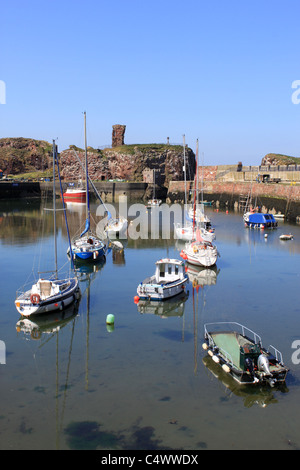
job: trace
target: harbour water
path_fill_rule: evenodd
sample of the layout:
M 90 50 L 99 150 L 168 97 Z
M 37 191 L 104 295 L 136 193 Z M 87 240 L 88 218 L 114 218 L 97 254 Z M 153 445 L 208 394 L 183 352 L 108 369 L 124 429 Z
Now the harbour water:
M 283 222 L 273 231 L 250 230 L 244 227 L 241 214 L 205 209 L 216 229 L 216 241 L 220 254 L 216 269 L 206 272 L 198 270 L 189 271 L 188 298 L 180 298 L 163 306 L 150 305 L 143 310 L 133 301 L 138 283 L 154 272 L 156 261 L 163 257 L 178 258 L 183 245 L 172 238 L 125 240 L 123 252 L 111 250 L 104 263 L 81 269 L 81 300 L 77 308 L 47 318 L 35 325 L 21 321 L 14 305 L 16 291 L 24 284 L 41 253 L 52 254 L 52 214 L 47 213 L 45 222 L 41 222 L 43 210 L 41 201 L 0 202 L 0 242 L 1 280 L 0 339 L 5 359 L 0 365 L 0 449 L 97 449 L 138 450 L 287 449 L 300 449 L 300 405 L 300 312 L 299 305 L 300 227 Z M 208 359 L 202 348 L 204 323 L 228 320 L 241 323 L 260 334 L 265 348 L 271 343 L 282 352 L 285 364 L 290 368 L 285 387 L 240 387 Z M 62 213 L 58 221 L 58 240 L 59 264 L 67 264 L 67 236 Z M 84 213 L 68 211 L 71 233 Z M 282 242 L 278 235 L 292 232 L 295 240 Z M 113 328 L 106 325 L 107 314 L 114 314 L 115 322 Z

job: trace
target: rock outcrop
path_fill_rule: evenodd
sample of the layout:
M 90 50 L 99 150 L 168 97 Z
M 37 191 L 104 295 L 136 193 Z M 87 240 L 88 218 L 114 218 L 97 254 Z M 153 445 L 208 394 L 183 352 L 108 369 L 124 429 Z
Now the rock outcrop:
M 25 138 L 2 138 L 0 141 L 0 168 L 3 170 L 4 174 L 9 174 L 13 175 L 23 173 L 35 171 L 43 171 L 51 167 L 52 167 L 52 146 L 49 142 Z
M 177 146 L 158 144 L 150 144 L 146 145 L 126 145 L 114 148 L 102 150 L 88 149 L 89 176 L 94 180 L 106 180 L 113 179 L 129 181 L 143 181 L 143 171 L 147 169 L 156 169 L 160 172 L 162 184 L 167 187 L 170 180 L 182 180 L 184 176 L 183 173 L 183 150 L 181 146 Z M 67 181 L 77 179 L 83 176 L 83 172 L 78 157 L 84 166 L 84 150 L 69 146 L 71 148 L 60 153 L 61 173 Z M 195 155 L 191 149 L 186 148 L 187 179 L 193 179 L 195 170 Z
M 286 165 L 300 164 L 300 158 L 288 156 L 286 155 L 272 153 L 268 153 L 270 154 L 265 155 L 262 160 L 261 163 L 262 166 L 273 165 L 271 166 Z

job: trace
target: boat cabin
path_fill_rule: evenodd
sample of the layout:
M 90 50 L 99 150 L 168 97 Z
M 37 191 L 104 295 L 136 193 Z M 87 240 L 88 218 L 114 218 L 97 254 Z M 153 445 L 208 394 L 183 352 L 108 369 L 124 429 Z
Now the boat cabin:
M 58 285 L 54 282 L 49 280 L 39 279 L 37 283 L 33 285 L 31 291 L 31 295 L 38 295 L 41 300 L 44 300 L 54 295 L 58 294 L 60 290 Z
M 168 283 L 179 279 L 183 279 L 185 276 L 184 262 L 179 260 L 173 259 L 162 259 L 156 262 L 155 279 L 158 285 L 164 282 Z

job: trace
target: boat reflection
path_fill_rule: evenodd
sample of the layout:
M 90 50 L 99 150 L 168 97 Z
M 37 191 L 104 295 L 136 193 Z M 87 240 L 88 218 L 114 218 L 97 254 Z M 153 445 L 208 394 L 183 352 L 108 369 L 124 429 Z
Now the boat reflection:
M 217 279 L 218 274 L 219 276 L 220 270 L 217 266 L 209 267 L 209 268 L 198 266 L 192 265 L 186 262 L 186 266 L 185 270 L 193 287 L 198 287 L 196 286 L 202 287 L 207 286 L 216 285 Z
M 278 385 L 274 388 L 262 386 L 252 387 L 254 386 L 248 385 L 242 386 L 235 381 L 232 376 L 223 371 L 221 367 L 213 361 L 211 357 L 207 355 L 203 359 L 203 363 L 207 370 L 224 385 L 227 393 L 226 395 L 228 400 L 230 399 L 232 395 L 239 397 L 242 399 L 246 408 L 250 408 L 255 405 L 264 408 L 270 405 L 278 404 L 279 400 L 275 397 L 275 392 L 288 393 L 289 390 L 285 383 Z
M 18 333 L 23 333 L 27 338 L 29 337 L 33 340 L 41 340 L 43 336 L 56 334 L 70 322 L 75 319 L 78 315 L 79 304 L 80 302 L 79 300 L 62 311 L 51 312 L 48 314 L 37 315 L 33 317 L 28 318 L 22 317 L 19 320 L 16 325 L 16 329 Z
M 177 317 L 183 317 L 185 308 L 185 303 L 188 298 L 188 293 L 182 292 L 181 294 L 176 296 L 169 300 L 164 301 L 160 301 L 140 300 L 137 305 L 138 312 L 142 314 L 151 314 L 159 316 L 162 318 Z

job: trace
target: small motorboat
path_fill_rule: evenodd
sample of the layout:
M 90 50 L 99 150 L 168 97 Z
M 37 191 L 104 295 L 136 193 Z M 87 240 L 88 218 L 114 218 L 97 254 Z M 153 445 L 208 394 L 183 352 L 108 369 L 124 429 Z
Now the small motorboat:
M 283 363 L 282 354 L 275 347 L 270 345 L 267 350 L 262 347 L 262 341 L 259 335 L 241 324 L 232 322 L 207 323 L 204 328 L 205 341 L 202 346 L 215 363 L 219 364 L 225 372 L 229 374 L 241 385 L 248 384 L 269 384 L 272 388 L 277 384 L 285 382 L 286 376 L 289 370 Z
M 66 190 L 63 194 L 64 200 L 66 202 L 81 203 L 85 203 L 86 201 L 86 189 L 83 185 L 82 180 L 78 180 L 80 181 L 77 184 L 73 183 L 69 183 L 69 184 Z
M 156 269 L 155 274 L 151 277 L 147 278 L 138 285 L 137 292 L 138 296 L 135 297 L 135 300 L 151 300 L 162 301 L 173 297 L 183 292 L 188 282 L 188 277 L 185 271 L 185 266 L 183 261 L 175 259 L 164 258 L 156 262 Z
M 279 239 L 282 240 L 286 241 L 287 240 L 293 240 L 293 235 L 291 234 L 283 234 L 279 236 Z
M 270 229 L 277 228 L 278 224 L 278 223 L 274 217 L 273 214 L 267 213 L 261 213 L 249 211 L 250 212 L 246 212 L 243 216 L 243 219 L 247 227 L 264 229 L 266 228 Z

